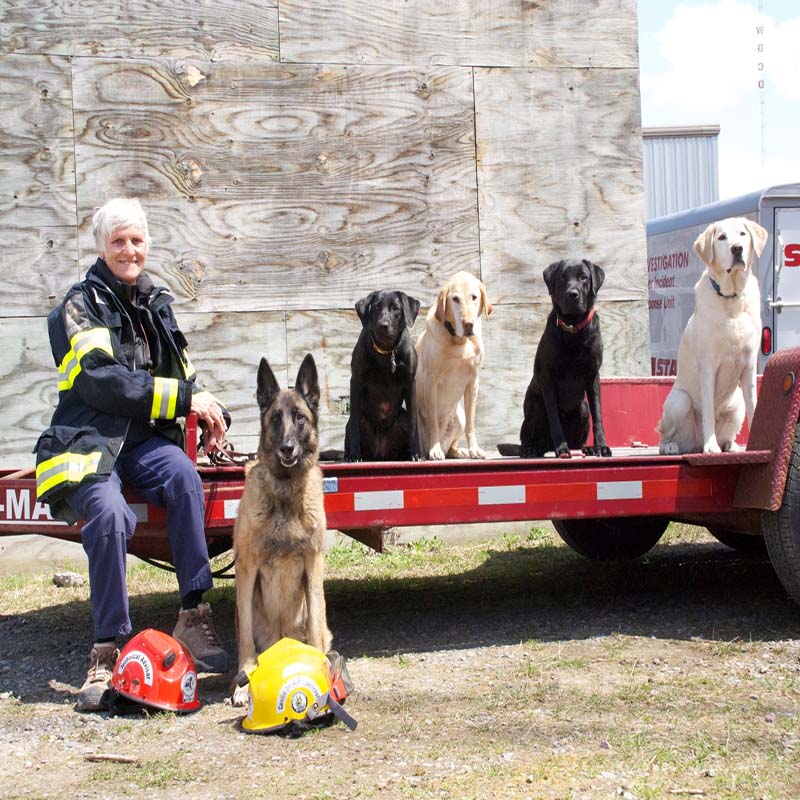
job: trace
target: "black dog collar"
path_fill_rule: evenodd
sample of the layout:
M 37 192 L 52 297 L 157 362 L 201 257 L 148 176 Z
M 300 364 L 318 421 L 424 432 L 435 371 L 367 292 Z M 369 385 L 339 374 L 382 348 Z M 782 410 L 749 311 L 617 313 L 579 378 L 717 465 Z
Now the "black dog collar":
M 726 299 L 731 299 L 739 296 L 735 293 L 731 295 L 727 295 L 723 294 L 719 285 L 709 274 L 709 280 L 712 286 L 718 295 Z
M 556 322 L 558 327 L 570 334 L 576 334 L 583 330 L 591 321 L 593 318 L 595 311 L 594 307 L 592 307 L 584 319 L 580 322 L 574 325 L 570 325 L 566 323 L 558 315 Z

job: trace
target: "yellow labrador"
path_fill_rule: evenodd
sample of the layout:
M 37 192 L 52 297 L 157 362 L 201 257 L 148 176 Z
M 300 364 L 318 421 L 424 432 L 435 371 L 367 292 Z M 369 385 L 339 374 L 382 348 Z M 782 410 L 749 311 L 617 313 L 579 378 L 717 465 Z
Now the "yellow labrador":
M 665 402 L 659 427 L 661 454 L 737 450 L 735 440 L 745 416 L 751 425 L 756 401 L 756 371 L 761 329 L 759 285 L 755 272 L 768 235 L 763 227 L 746 218 L 729 218 L 710 225 L 696 240 L 693 249 L 707 266 L 695 287 L 695 307 L 682 336 L 679 348 L 676 380 Z
M 483 342 L 481 328 L 481 314 L 489 315 L 493 309 L 487 299 L 485 285 L 472 274 L 463 271 L 454 274 L 440 290 L 435 304 L 429 309 L 425 322 L 425 327 L 416 344 L 418 359 L 416 378 L 417 415 L 421 449 L 424 457 L 434 460 L 449 458 L 485 458 L 486 454 L 479 447 L 475 432 L 475 415 L 479 381 L 478 373 L 483 357 Z M 466 436 L 467 450 L 461 449 L 458 445 L 462 435 Z

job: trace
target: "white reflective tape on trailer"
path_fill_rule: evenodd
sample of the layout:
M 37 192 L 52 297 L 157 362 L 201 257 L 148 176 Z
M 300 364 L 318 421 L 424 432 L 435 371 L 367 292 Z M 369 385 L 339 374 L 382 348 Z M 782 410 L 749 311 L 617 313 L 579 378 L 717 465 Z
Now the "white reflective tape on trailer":
M 240 499 L 226 499 L 223 504 L 224 510 L 224 519 L 236 519 L 240 503 Z
M 402 509 L 404 506 L 404 494 L 402 490 L 393 490 L 389 491 L 354 492 L 354 511 L 360 511 L 390 509 Z
M 479 487 L 478 501 L 479 505 L 520 504 L 524 504 L 526 500 L 526 490 L 524 485 L 513 485 L 509 486 L 495 486 Z
M 642 485 L 642 481 L 614 481 L 612 482 L 599 482 L 596 484 L 597 488 L 597 500 L 641 499 L 643 496 Z

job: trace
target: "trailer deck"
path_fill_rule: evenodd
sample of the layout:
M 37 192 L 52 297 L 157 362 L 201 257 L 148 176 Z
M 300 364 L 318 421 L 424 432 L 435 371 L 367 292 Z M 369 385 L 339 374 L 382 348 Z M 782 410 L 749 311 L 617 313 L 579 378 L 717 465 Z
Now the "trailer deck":
M 670 520 L 686 521 L 735 534 L 762 535 L 762 512 L 781 510 L 800 406 L 800 348 L 775 354 L 764 371 L 751 433 L 742 432 L 748 448 L 732 452 L 670 456 L 658 455 L 655 427 L 673 378 L 611 378 L 602 381 L 605 432 L 614 453 L 611 458 L 589 457 L 577 452 L 570 458 L 525 459 L 507 456 L 481 460 L 345 463 L 322 463 L 328 529 L 338 530 L 381 550 L 384 531 L 390 527 L 551 520 L 568 543 L 577 536 L 587 549 L 587 535 L 633 534 L 646 518 L 662 527 L 650 533 L 653 545 Z M 36 501 L 34 469 L 0 472 L 0 534 L 35 533 L 80 542 L 80 528 L 51 519 L 48 507 Z M 206 532 L 211 555 L 228 551 L 245 479 L 245 466 L 199 464 L 198 468 L 206 494 Z M 164 511 L 130 492 L 126 494 L 140 521 L 129 545 L 130 554 L 170 560 Z M 196 441 L 196 434 L 189 430 L 188 441 Z

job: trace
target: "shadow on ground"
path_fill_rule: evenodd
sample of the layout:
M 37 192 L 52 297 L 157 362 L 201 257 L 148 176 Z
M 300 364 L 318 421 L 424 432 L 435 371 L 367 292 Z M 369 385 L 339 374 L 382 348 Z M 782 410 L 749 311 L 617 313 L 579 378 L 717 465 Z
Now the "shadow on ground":
M 786 596 L 767 558 L 747 558 L 718 543 L 660 544 L 642 560 L 619 564 L 589 563 L 565 547 L 548 546 L 491 551 L 488 559 L 474 570 L 437 577 L 402 577 L 380 581 L 327 580 L 326 586 L 329 620 L 337 649 L 349 658 L 409 652 L 514 644 L 530 639 L 547 641 L 582 639 L 616 634 L 684 640 L 694 637 L 727 641 L 780 640 L 800 638 L 800 609 Z M 72 691 L 83 681 L 90 624 L 88 600 L 66 602 L 26 614 L 0 616 L 0 690 L 30 702 L 72 700 Z M 171 632 L 177 613 L 177 593 L 160 592 L 131 597 L 131 615 L 135 631 L 151 626 Z M 217 626 L 230 652 L 234 653 L 234 587 L 226 580 L 209 593 Z M 222 699 L 230 685 L 231 675 L 202 677 L 201 689 L 211 699 Z

